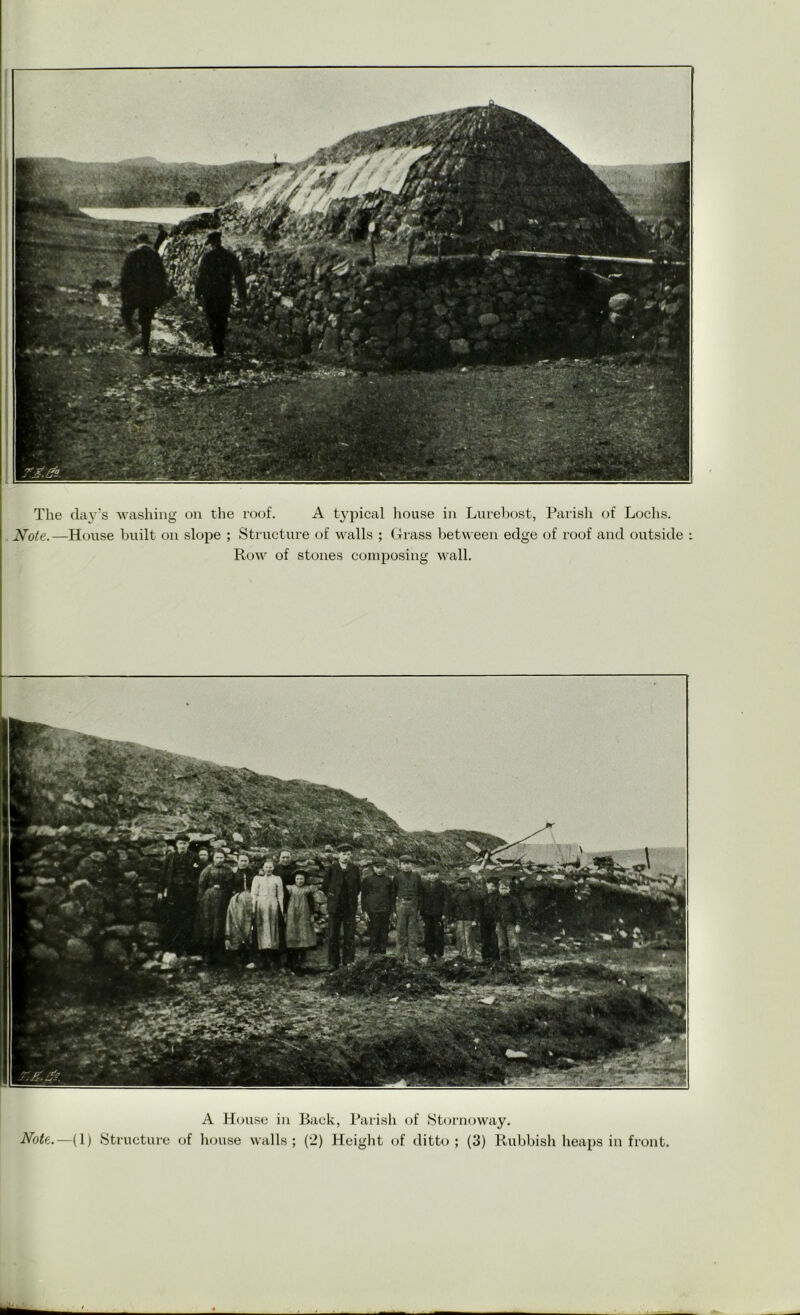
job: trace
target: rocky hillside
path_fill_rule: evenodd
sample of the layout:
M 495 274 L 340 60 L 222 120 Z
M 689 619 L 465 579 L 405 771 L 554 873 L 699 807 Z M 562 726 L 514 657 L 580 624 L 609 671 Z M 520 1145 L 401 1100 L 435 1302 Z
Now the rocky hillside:
M 143 157 L 112 162 L 78 162 L 61 158 L 39 157 L 23 157 L 16 161 L 16 193 L 18 201 L 27 204 L 59 201 L 74 207 L 121 207 L 196 204 L 216 206 L 268 167 L 264 162 L 241 161 L 224 165 L 205 165 L 194 163 L 164 163 L 152 157 Z M 197 193 L 199 201 L 185 202 L 189 193 Z
M 464 842 L 468 839 L 488 848 L 503 842 L 497 837 L 475 832 L 406 833 L 394 820 L 368 801 L 331 787 L 300 780 L 286 781 L 242 768 L 228 767 L 143 746 L 12 719 L 8 724 L 11 820 L 15 831 L 30 826 L 106 829 L 116 834 L 126 830 L 132 839 L 163 840 L 179 830 L 227 836 L 238 830 L 253 847 L 271 847 L 285 843 L 302 850 L 348 837 L 359 850 L 369 849 L 390 856 L 404 848 L 448 866 L 458 866 L 471 857 Z

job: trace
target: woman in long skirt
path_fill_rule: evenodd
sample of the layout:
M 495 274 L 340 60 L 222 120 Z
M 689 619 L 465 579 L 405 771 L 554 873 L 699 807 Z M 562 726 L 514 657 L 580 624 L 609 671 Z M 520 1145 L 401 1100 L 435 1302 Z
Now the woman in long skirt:
M 206 963 L 217 962 L 224 946 L 226 913 L 232 890 L 232 873 L 221 850 L 216 850 L 212 862 L 201 871 L 198 880 L 198 895 L 195 920 L 195 941 L 202 952 Z
M 253 935 L 253 902 L 250 885 L 249 857 L 240 854 L 239 863 L 233 875 L 233 893 L 228 904 L 225 929 L 225 944 L 227 950 L 238 955 L 243 968 L 250 958 Z
M 294 972 L 301 972 L 307 949 L 316 947 L 316 936 L 313 924 L 313 890 L 305 884 L 306 878 L 304 871 L 296 872 L 294 883 L 287 887 L 288 901 L 286 911 L 285 936 L 289 965 Z
M 283 915 L 284 886 L 282 880 L 274 871 L 274 863 L 267 858 L 264 863 L 260 872 L 253 880 L 252 893 L 256 940 L 263 968 L 277 968 L 281 949 L 281 927 Z

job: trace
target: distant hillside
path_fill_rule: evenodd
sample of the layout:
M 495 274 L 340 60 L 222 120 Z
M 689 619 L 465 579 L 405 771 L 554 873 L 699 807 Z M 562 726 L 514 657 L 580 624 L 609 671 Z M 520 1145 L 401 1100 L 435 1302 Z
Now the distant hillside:
M 201 198 L 195 203 L 216 207 L 253 178 L 264 172 L 270 166 L 258 161 L 242 161 L 224 165 L 205 165 L 194 163 L 163 163 L 149 156 L 107 163 L 77 162 L 55 157 L 23 157 L 16 161 L 16 194 L 21 203 L 60 201 L 74 207 L 117 207 L 163 205 L 183 205 L 188 194 L 195 193 Z
M 359 848 L 396 856 L 404 849 L 451 867 L 472 859 L 465 840 L 490 848 L 503 842 L 499 837 L 468 831 L 405 833 L 392 818 L 369 802 L 328 786 L 260 775 L 246 768 L 232 768 L 143 746 L 12 719 L 8 724 L 11 816 L 13 825 L 75 826 L 85 822 L 118 830 L 127 827 L 144 836 L 167 837 L 179 829 L 230 836 L 237 829 L 250 844 L 272 846 L 287 843 L 302 850 L 342 838 L 350 839 Z
M 688 162 L 650 165 L 592 165 L 593 171 L 609 188 L 635 218 L 649 222 L 656 222 L 665 218 L 688 220 L 689 211 L 690 185 L 690 166 Z

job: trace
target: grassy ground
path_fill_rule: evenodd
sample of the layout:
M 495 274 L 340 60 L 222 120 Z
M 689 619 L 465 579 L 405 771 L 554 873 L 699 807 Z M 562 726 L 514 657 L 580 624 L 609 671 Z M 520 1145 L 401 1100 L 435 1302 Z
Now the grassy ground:
M 573 480 L 658 481 L 688 477 L 688 388 L 684 373 L 671 364 L 620 357 L 383 373 L 322 366 L 309 357 L 291 363 L 270 357 L 253 331 L 234 313 L 225 363 L 213 359 L 198 309 L 175 299 L 156 318 L 150 359 L 132 349 L 119 319 L 117 282 L 122 259 L 137 225 L 28 212 L 19 217 L 17 231 L 17 478 L 56 478 L 74 480 L 444 480 L 517 481 Z
M 376 1086 L 401 1082 L 426 1086 L 684 1086 L 684 966 L 682 952 L 653 950 L 574 951 L 568 958 L 530 952 L 518 974 L 459 972 L 449 960 L 443 973 L 417 968 L 392 973 L 382 989 L 337 995 L 325 973 L 313 970 L 301 977 L 228 967 L 205 969 L 191 964 L 172 974 L 129 974 L 113 982 L 93 974 L 17 981 L 12 1055 L 14 1081 L 29 1081 L 33 1072 L 57 1073 L 56 1082 L 71 1085 L 276 1086 Z M 507 1059 L 506 1049 L 524 1051 L 526 1059 Z

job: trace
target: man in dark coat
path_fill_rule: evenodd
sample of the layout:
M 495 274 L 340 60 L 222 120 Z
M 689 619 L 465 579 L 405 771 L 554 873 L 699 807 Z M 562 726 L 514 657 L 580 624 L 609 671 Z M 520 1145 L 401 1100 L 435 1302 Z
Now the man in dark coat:
M 208 322 L 213 350 L 217 357 L 224 356 L 225 340 L 232 299 L 232 289 L 235 282 L 240 307 L 247 302 L 247 290 L 244 276 L 240 262 L 233 252 L 223 247 L 221 233 L 215 230 L 209 234 L 206 240 L 206 249 L 199 264 L 195 288 L 196 297 L 203 307 Z
M 166 904 L 165 937 L 167 948 L 177 953 L 187 953 L 191 950 L 196 905 L 198 874 L 198 865 L 193 855 L 189 853 L 189 835 L 182 834 L 176 838 L 175 849 L 167 851 L 162 872 L 162 897 Z
M 274 873 L 281 878 L 284 890 L 284 906 L 287 898 L 286 893 L 287 887 L 293 883 L 295 875 L 297 871 L 297 863 L 292 857 L 291 850 L 287 847 L 280 849 L 278 861 L 275 865 Z
M 519 937 L 521 929 L 522 906 L 518 895 L 513 891 L 511 883 L 507 878 L 501 877 L 496 898 L 496 928 L 500 962 L 511 962 L 520 966 L 521 960 Z
M 351 846 L 344 841 L 338 848 L 336 863 L 324 874 L 322 888 L 327 902 L 328 924 L 328 962 L 331 969 L 339 968 L 341 960 L 347 965 L 355 960 L 355 937 L 356 917 L 361 881 L 360 869 L 351 861 L 352 855 Z
M 169 292 L 168 278 L 161 258 L 150 244 L 148 233 L 141 233 L 134 239 L 135 245 L 125 258 L 120 275 L 121 317 L 126 328 L 131 334 L 135 333 L 133 318 L 134 311 L 138 312 L 143 354 L 149 356 L 151 326 L 156 309 L 167 300 Z
M 394 904 L 394 890 L 392 878 L 386 873 L 383 859 L 378 857 L 373 860 L 370 869 L 363 878 L 361 889 L 361 901 L 362 909 L 368 918 L 369 934 L 369 951 L 370 955 L 385 954 L 387 950 L 389 926 Z

